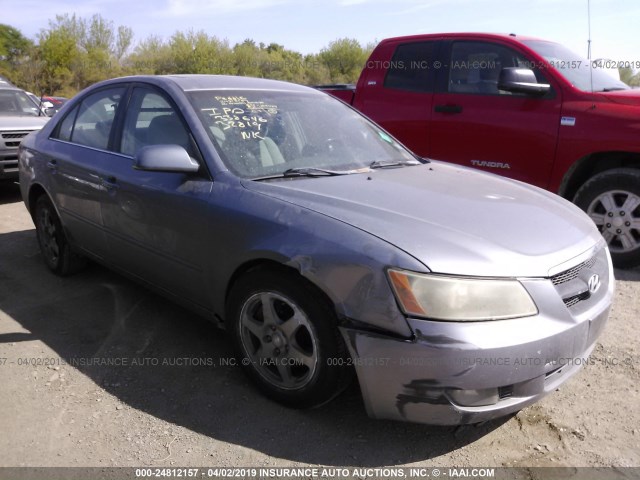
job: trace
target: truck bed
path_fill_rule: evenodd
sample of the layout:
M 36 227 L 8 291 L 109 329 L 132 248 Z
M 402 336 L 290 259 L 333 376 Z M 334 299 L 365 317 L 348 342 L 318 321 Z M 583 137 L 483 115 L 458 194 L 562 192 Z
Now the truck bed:
M 355 97 L 356 85 L 352 84 L 334 84 L 330 85 L 319 85 L 312 87 L 329 94 L 341 100 L 352 106 L 354 97 Z

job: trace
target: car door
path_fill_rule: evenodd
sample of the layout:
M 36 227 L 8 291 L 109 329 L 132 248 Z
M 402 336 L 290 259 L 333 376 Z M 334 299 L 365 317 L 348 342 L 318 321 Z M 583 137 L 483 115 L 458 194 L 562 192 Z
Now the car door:
M 110 192 L 109 179 L 109 167 L 112 157 L 112 128 L 126 89 L 125 85 L 103 89 L 87 96 L 70 111 L 60 123 L 49 140 L 47 167 L 51 172 L 49 189 L 59 210 L 60 217 L 75 245 L 100 258 L 104 258 L 107 250 L 107 246 L 102 219 L 101 206 L 106 200 Z
M 119 161 L 113 163 L 110 172 L 113 193 L 102 206 L 110 259 L 120 268 L 165 291 L 204 306 L 209 302 L 204 279 L 204 252 L 213 247 L 208 242 L 212 225 L 207 220 L 209 195 L 212 187 L 211 178 L 203 167 L 197 174 L 137 170 L 133 168 L 135 154 L 145 145 L 176 144 L 183 146 L 196 160 L 200 154 L 179 111 L 167 95 L 152 87 L 138 85 L 133 88 L 127 110 L 124 114 L 121 138 L 118 149 L 120 156 Z
M 355 107 L 371 118 L 397 138 L 417 155 L 426 156 L 430 149 L 430 136 L 429 123 L 431 115 L 434 87 L 434 64 L 439 41 L 422 41 L 394 45 L 389 60 L 380 60 L 381 67 L 387 67 L 382 82 L 375 78 L 383 69 L 373 67 Z
M 445 50 L 445 64 L 447 68 L 442 70 L 434 100 L 431 121 L 431 148 L 429 154 L 432 158 L 444 160 L 493 172 L 543 187 L 547 186 L 554 160 L 561 115 L 561 91 L 556 87 L 542 97 L 507 92 L 498 89 L 498 77 L 503 67 L 530 67 L 535 64 L 510 46 L 490 41 L 460 40 L 451 42 Z M 550 83 L 543 73 L 534 69 L 539 83 Z

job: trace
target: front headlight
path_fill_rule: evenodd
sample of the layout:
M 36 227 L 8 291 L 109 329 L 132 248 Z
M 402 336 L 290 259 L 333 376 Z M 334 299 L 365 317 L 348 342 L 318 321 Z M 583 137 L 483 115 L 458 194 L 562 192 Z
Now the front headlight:
M 422 274 L 399 270 L 389 269 L 388 276 L 397 300 L 405 314 L 439 320 L 452 321 L 473 321 L 496 320 L 530 316 L 538 314 L 537 307 L 523 285 L 518 280 L 500 279 L 485 279 L 458 277 L 430 274 Z

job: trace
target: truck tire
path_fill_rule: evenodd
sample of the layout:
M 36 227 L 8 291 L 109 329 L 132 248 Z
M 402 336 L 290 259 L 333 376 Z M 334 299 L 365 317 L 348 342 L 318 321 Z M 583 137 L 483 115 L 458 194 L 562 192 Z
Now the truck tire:
M 574 198 L 574 203 L 586 212 L 596 224 L 607 242 L 611 253 L 614 266 L 618 268 L 628 269 L 640 265 L 640 170 L 629 168 L 619 168 L 606 171 L 592 177 L 579 189 Z
M 348 352 L 337 327 L 336 316 L 332 309 L 306 280 L 284 270 L 274 268 L 250 271 L 238 280 L 231 290 L 227 304 L 227 330 L 231 335 L 239 363 L 250 378 L 265 395 L 278 402 L 291 407 L 302 408 L 317 407 L 331 400 L 345 389 L 351 381 L 352 371 L 348 364 Z

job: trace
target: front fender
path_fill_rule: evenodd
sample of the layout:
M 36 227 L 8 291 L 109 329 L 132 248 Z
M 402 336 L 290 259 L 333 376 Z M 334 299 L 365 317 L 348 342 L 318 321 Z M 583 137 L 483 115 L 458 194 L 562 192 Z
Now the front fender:
M 214 313 L 223 316 L 227 288 L 237 272 L 249 265 L 264 261 L 276 262 L 294 269 L 323 291 L 333 303 L 340 318 L 354 321 L 407 338 L 412 334 L 404 316 L 399 310 L 387 279 L 385 269 L 390 266 L 416 271 L 428 272 L 427 267 L 396 247 L 368 233 L 337 220 L 299 206 L 233 185 L 216 182 L 212 198 L 212 208 L 225 217 L 224 234 L 217 237 L 215 248 L 227 254 L 216 257 L 222 260 L 209 268 Z M 216 205 L 216 199 L 224 199 L 225 207 Z

